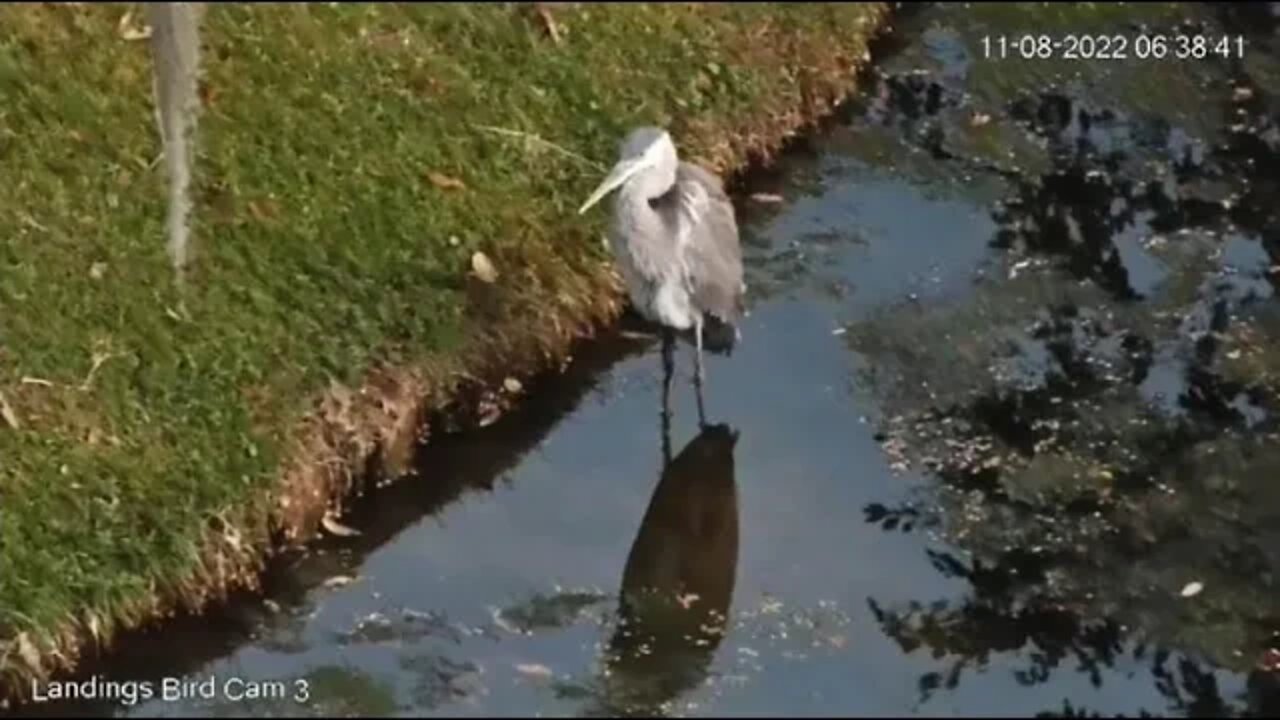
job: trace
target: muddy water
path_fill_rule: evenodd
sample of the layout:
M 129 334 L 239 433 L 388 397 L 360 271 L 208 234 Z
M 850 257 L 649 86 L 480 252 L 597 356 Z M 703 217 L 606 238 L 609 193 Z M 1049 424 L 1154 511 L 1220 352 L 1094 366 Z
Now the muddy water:
M 113 712 L 133 715 L 366 714 L 486 715 L 715 714 L 1263 714 L 1277 711 L 1280 632 L 1280 454 L 1276 418 L 1279 372 L 1280 136 L 1274 92 L 1280 91 L 1280 55 L 1268 5 L 1245 8 L 1076 8 L 922 7 L 909 12 L 848 116 L 745 189 L 740 202 L 753 307 L 736 354 L 708 361 L 708 428 L 699 432 L 683 348 L 667 459 L 659 419 L 660 360 L 652 340 L 616 335 L 583 347 L 565 374 L 539 382 L 525 408 L 489 427 L 443 439 L 421 453 L 422 476 L 376 494 L 345 519 L 363 535 L 335 540 L 272 571 L 267 599 L 245 599 L 219 614 L 137 637 L 87 672 L 107 681 L 190 681 L 186 699 L 28 706 L 25 711 Z M 1038 64 L 981 57 L 981 36 L 994 32 L 1193 27 L 1245 34 L 1245 60 L 1210 58 L 1157 68 L 1148 63 Z M 242 700 L 255 691 L 287 697 Z

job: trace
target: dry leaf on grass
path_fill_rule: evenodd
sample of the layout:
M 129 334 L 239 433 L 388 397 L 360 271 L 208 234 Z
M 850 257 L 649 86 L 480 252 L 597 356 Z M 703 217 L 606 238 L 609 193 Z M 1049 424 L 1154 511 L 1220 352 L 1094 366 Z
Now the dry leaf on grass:
M 16 640 L 17 649 L 19 656 L 30 669 L 39 669 L 42 665 L 39 651 L 31 641 L 29 636 L 26 632 L 18 633 Z
M 561 42 L 563 33 L 561 26 L 557 23 L 551 10 L 546 3 L 534 3 L 534 10 L 536 15 L 541 23 L 544 30 L 554 43 L 558 44 Z
M 479 412 L 478 427 L 483 428 L 493 425 L 501 416 L 501 409 L 495 405 L 490 405 L 479 408 Z
M 782 203 L 784 199 L 783 197 L 777 194 L 769 193 L 756 193 L 750 196 L 753 201 L 764 204 L 775 204 Z
M 331 534 L 340 537 L 350 537 L 360 535 L 359 531 L 338 522 L 330 515 L 326 514 L 321 518 L 321 523 L 325 530 Z
M 102 637 L 101 624 L 97 615 L 91 612 L 86 613 L 87 618 L 86 625 L 95 642 L 101 643 Z
M 20 424 L 17 416 L 4 394 L 0 392 L 0 415 L 9 427 L 15 430 L 20 429 Z
M 117 30 L 121 38 L 127 41 L 136 41 L 149 39 L 152 33 L 152 28 L 148 25 L 134 23 L 133 11 L 127 11 L 121 17 L 117 26 Z
M 1193 597 L 1202 592 L 1204 588 L 1204 584 L 1198 581 L 1194 581 L 1187 584 L 1180 593 L 1182 597 L 1186 598 Z
M 249 212 L 256 221 L 265 222 L 275 217 L 278 212 L 278 206 L 273 200 L 250 200 L 247 205 Z
M 494 283 L 498 278 L 498 273 L 493 264 L 484 253 L 477 251 L 472 256 L 471 260 L 472 270 L 475 276 L 484 283 Z
M 438 188 L 445 190 L 462 190 L 466 188 L 465 183 L 459 179 L 436 172 L 427 172 L 426 176 L 429 182 Z

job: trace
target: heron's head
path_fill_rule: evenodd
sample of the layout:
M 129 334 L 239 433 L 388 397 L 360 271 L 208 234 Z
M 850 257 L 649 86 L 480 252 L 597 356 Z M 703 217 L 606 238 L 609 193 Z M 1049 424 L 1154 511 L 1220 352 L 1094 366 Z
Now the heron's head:
M 654 127 L 640 127 L 630 132 L 620 145 L 620 158 L 611 171 L 580 208 L 579 213 L 584 213 L 606 195 L 639 175 L 651 178 L 659 194 L 674 184 L 678 161 L 675 146 L 669 133 L 662 129 Z

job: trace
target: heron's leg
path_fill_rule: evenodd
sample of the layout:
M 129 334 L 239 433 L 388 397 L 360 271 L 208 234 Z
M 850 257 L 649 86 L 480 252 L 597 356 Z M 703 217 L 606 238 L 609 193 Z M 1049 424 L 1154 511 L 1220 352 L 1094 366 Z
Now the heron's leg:
M 661 407 L 662 448 L 664 468 L 671 458 L 670 439 L 670 422 L 671 416 L 669 402 L 670 388 L 674 372 L 675 337 L 673 331 L 669 328 L 662 328 L 662 354 L 663 376 Z
M 700 317 L 695 323 L 695 347 L 696 361 L 694 379 L 695 393 L 699 418 L 700 427 L 706 425 L 704 406 L 702 394 L 702 388 L 704 375 L 703 366 L 703 338 L 702 333 L 703 325 Z

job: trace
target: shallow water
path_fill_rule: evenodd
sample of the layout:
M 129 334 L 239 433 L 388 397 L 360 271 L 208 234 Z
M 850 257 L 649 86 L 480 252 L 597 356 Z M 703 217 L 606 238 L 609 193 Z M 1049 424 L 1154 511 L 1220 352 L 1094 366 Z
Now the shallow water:
M 657 344 L 614 335 L 584 346 L 565 374 L 535 383 L 530 403 L 492 426 L 437 441 L 419 457 L 420 476 L 373 495 L 344 520 L 364 534 L 334 540 L 272 572 L 267 599 L 243 599 L 224 612 L 136 637 L 84 676 L 147 683 L 158 696 L 165 678 L 215 682 L 214 698 L 40 704 L 22 710 L 140 715 L 263 714 L 587 715 L 641 713 L 746 715 L 1123 713 L 1236 714 L 1276 712 L 1277 673 L 1259 669 L 1280 637 L 1274 573 L 1280 564 L 1274 366 L 1280 325 L 1275 298 L 1280 236 L 1275 89 L 1274 25 L 1246 23 L 1258 48 L 1245 63 L 1207 60 L 1186 70 L 1195 100 L 1152 94 L 1142 66 L 994 69 L 976 54 L 976 37 L 1019 20 L 992 7 L 916 9 L 843 122 L 752 181 L 740 201 L 752 307 L 733 357 L 708 359 L 708 420 L 728 427 L 698 434 L 687 347 L 679 353 L 669 464 L 663 467 Z M 1157 26 L 1191 16 L 1221 33 L 1239 10 L 1134 10 Z M 279 681 L 283 699 L 235 700 L 233 679 Z M 655 583 L 668 591 L 647 601 L 628 591 Z M 749 193 L 778 193 L 780 204 L 750 200 Z M 1089 17 L 1061 12 L 1066 28 Z

